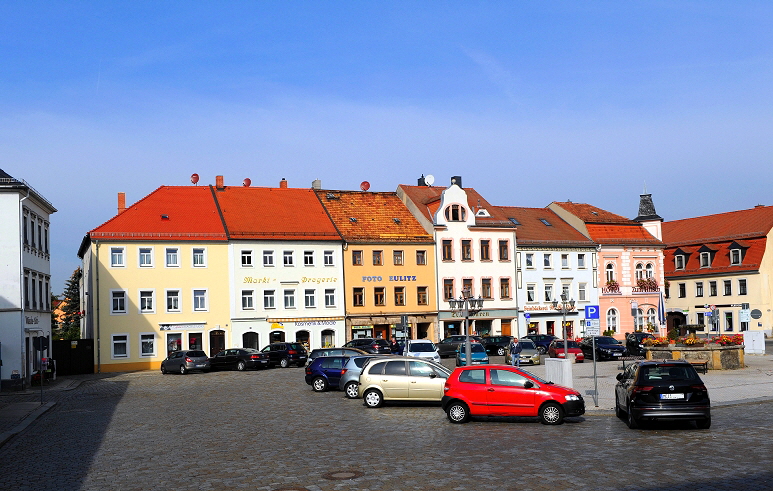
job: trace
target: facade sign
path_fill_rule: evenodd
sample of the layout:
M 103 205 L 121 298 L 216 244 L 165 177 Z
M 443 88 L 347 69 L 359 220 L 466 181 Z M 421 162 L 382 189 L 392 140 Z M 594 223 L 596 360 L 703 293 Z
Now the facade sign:
M 195 329 L 199 330 L 203 328 L 205 324 L 160 324 L 160 331 L 184 330 Z

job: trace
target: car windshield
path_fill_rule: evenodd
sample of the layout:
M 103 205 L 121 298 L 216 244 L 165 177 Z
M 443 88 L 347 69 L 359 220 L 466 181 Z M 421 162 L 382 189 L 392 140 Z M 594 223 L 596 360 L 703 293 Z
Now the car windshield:
M 197 351 L 188 351 L 186 354 L 186 356 L 193 357 L 205 357 L 207 356 L 205 352 L 203 351 L 195 350 Z
M 435 350 L 433 344 L 428 342 L 422 343 L 409 343 L 409 352 L 434 352 Z
M 552 382 L 547 381 L 526 370 L 520 370 L 524 373 L 528 375 L 538 382 L 538 383 L 545 384 L 552 384 Z
M 484 347 L 480 344 L 474 343 L 476 344 L 471 344 L 471 353 L 479 353 L 481 352 L 485 353 L 485 351 Z M 466 345 L 462 344 L 459 349 L 464 354 Z
M 596 343 L 601 344 L 620 344 L 622 343 L 618 340 L 614 338 L 607 336 L 596 337 Z
M 380 346 L 388 347 L 389 346 L 388 342 L 384 339 L 377 339 L 373 341 L 373 344 L 377 344 Z
M 535 350 L 536 346 L 533 341 L 529 340 L 519 340 L 519 344 L 520 344 L 522 349 L 530 349 Z
M 692 366 L 684 365 L 678 366 L 670 365 L 660 365 L 656 366 L 643 366 L 640 373 L 640 382 L 651 383 L 655 385 L 659 382 L 679 382 L 700 383 L 700 379 L 695 370 Z

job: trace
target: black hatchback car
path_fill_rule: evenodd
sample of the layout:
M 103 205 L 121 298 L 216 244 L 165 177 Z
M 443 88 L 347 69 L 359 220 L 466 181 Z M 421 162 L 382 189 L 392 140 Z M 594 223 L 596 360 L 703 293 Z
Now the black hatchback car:
M 655 336 L 653 334 L 646 332 L 631 332 L 626 335 L 626 348 L 629 355 L 636 356 L 643 356 L 645 352 L 643 343 L 645 339 L 650 338 L 655 339 Z
M 610 336 L 589 336 L 582 339 L 579 345 L 586 359 L 595 359 L 598 354 L 598 360 L 604 360 L 619 359 L 626 355 L 627 351 L 625 346 L 618 340 Z M 593 338 L 595 338 L 595 354 L 594 351 L 594 343 Z
M 344 344 L 343 347 L 350 348 L 356 348 L 364 351 L 369 354 L 391 354 L 391 349 L 389 344 L 386 339 L 366 338 L 357 338 L 359 339 L 354 339 Z
M 213 370 L 230 369 L 234 369 L 242 371 L 248 368 L 265 368 L 269 366 L 269 355 L 258 350 L 247 348 L 234 348 L 221 351 L 209 360 Z
M 480 342 L 484 347 L 487 353 L 491 355 L 505 356 L 508 350 L 509 345 L 513 338 L 512 336 L 507 336 L 504 335 L 500 336 L 484 336 Z
M 705 429 L 711 426 L 710 401 L 707 389 L 693 366 L 685 360 L 641 360 L 633 363 L 616 376 L 618 381 L 615 387 L 615 410 L 618 417 L 625 418 L 630 429 L 637 428 L 642 422 L 662 419 L 675 420 L 681 419 L 694 420 L 699 429 Z
M 304 346 L 299 342 L 275 342 L 263 348 L 261 352 L 267 354 L 269 358 L 269 366 L 279 366 L 283 368 L 287 368 L 292 364 L 302 367 L 307 362 L 308 354 Z

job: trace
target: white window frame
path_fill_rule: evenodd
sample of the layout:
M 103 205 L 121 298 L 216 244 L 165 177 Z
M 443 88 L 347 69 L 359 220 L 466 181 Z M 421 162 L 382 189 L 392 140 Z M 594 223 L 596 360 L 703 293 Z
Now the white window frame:
M 254 290 L 241 290 L 241 310 L 254 310 Z
M 140 289 L 138 292 L 138 314 L 152 314 L 156 313 L 155 289 Z M 149 293 L 150 305 L 150 309 L 145 309 L 143 304 L 147 297 L 146 293 Z
M 695 286 L 695 296 L 698 297 L 703 297 L 705 293 L 703 281 L 696 281 Z
M 607 329 L 612 331 L 617 332 L 618 324 L 618 311 L 614 308 L 610 308 L 606 314 L 606 325 Z
M 285 309 L 296 309 L 295 294 L 295 289 L 283 289 L 283 304 Z
M 526 299 L 527 303 L 531 303 L 536 302 L 536 284 L 527 284 L 526 287 Z
M 157 344 L 156 339 L 156 333 L 152 332 L 140 332 L 139 335 L 139 339 L 138 352 L 140 355 L 140 357 L 156 357 L 156 348 Z M 148 339 L 151 341 L 152 351 L 146 353 L 144 350 L 143 342 Z
M 264 310 L 271 310 L 276 309 L 276 290 L 263 290 L 263 306 Z
M 130 337 L 129 333 L 116 333 L 111 335 L 111 359 L 127 359 L 131 357 L 130 348 Z M 119 344 L 123 344 L 125 347 L 125 354 L 116 354 L 116 346 Z M 122 339 L 116 339 L 118 338 L 124 338 Z
M 334 289 L 325 289 L 325 307 L 328 308 L 335 308 L 336 306 L 336 293 L 335 295 L 336 290 Z
M 700 267 L 703 268 L 709 268 L 711 265 L 711 256 L 709 252 L 701 252 L 700 255 Z
M 675 258 L 675 269 L 678 270 L 683 270 L 685 267 L 685 259 L 684 255 L 678 254 L 680 255 L 675 255 L 674 260 Z
M 111 303 L 110 307 L 110 315 L 127 315 L 128 313 L 127 304 L 128 306 L 128 290 L 120 289 L 110 289 L 110 299 Z M 115 299 L 116 301 L 115 293 L 122 293 L 123 301 L 123 309 L 115 309 Z
M 262 253 L 262 261 L 263 267 L 273 267 L 275 266 L 274 257 L 274 251 L 272 250 L 263 250 Z
M 534 269 L 534 253 L 525 253 L 525 267 L 528 269 Z
M 335 266 L 335 264 L 334 251 L 330 250 L 327 250 L 323 252 L 323 260 L 324 266 L 328 267 L 329 266 Z
M 552 269 L 552 257 L 551 253 L 543 253 L 543 265 L 544 269 Z
M 316 302 L 316 289 L 304 289 L 304 307 L 308 309 L 314 309 L 317 307 Z
M 578 283 L 578 301 L 587 301 L 587 283 Z
M 544 301 L 547 303 L 552 302 L 553 298 L 553 284 L 549 283 L 545 283 L 543 291 L 544 295 Z
M 182 312 L 182 300 L 181 289 L 177 288 L 171 288 L 169 289 L 165 289 L 165 311 L 168 313 L 178 313 Z M 169 301 L 171 292 L 176 292 L 177 304 L 177 309 L 169 309 Z
M 165 250 L 165 267 L 170 268 L 180 268 L 180 247 L 166 247 Z M 170 262 L 170 252 L 172 256 L 173 260 L 174 258 L 174 262 Z
M 304 250 L 304 266 L 307 267 L 314 267 L 315 265 L 315 254 L 313 250 Z
M 126 248 L 119 246 L 110 246 L 110 268 L 126 268 Z M 120 258 L 119 262 L 114 261 L 116 258 Z
M 561 259 L 562 269 L 568 269 L 570 268 L 569 255 L 570 254 L 561 254 Z
M 207 267 L 207 249 L 205 248 L 195 247 L 197 248 L 192 248 L 191 255 L 192 253 L 192 267 L 197 268 L 203 268 Z M 202 264 L 196 264 L 196 257 L 201 255 L 202 260 Z M 197 253 L 198 250 L 201 253 Z
M 744 278 L 740 279 L 738 279 L 738 295 L 740 295 L 744 296 L 748 294 L 748 281 Z
M 209 312 L 208 292 L 208 288 L 193 288 L 192 291 L 192 304 L 194 312 Z M 204 307 L 198 306 L 197 304 L 199 298 L 203 298 Z M 197 292 L 203 292 L 203 295 L 197 296 Z
M 294 255 L 294 251 L 290 250 L 286 250 L 284 251 L 283 252 L 283 266 L 286 267 L 293 267 L 295 266 Z
M 586 269 L 585 257 L 585 253 L 579 253 L 577 257 L 577 268 L 580 269 Z
M 253 250 L 241 250 L 240 255 L 240 263 L 242 268 L 253 268 Z
M 141 268 L 154 268 L 154 247 L 138 247 L 138 266 Z M 143 258 L 146 254 L 149 262 L 143 265 Z M 147 253 L 142 252 L 147 250 Z
M 740 265 L 742 262 L 742 257 L 741 250 L 736 248 L 737 249 L 731 249 L 730 252 L 730 264 L 731 266 Z

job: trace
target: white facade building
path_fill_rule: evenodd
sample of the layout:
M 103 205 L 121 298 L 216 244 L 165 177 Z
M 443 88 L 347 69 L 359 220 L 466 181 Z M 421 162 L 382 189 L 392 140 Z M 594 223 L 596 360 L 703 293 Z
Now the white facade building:
M 47 342 L 51 340 L 50 249 L 50 215 L 57 211 L 44 197 L 23 180 L 17 180 L 0 169 L 0 221 L 3 225 L 3 232 L 0 236 L 0 312 L 0 378 L 3 387 L 21 388 L 30 382 L 32 373 L 40 369 L 40 357 L 50 357 L 50 347 L 42 352 L 35 350 L 33 338 L 45 337 Z

